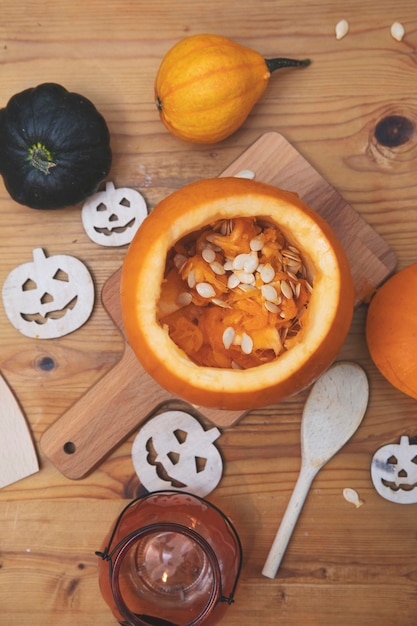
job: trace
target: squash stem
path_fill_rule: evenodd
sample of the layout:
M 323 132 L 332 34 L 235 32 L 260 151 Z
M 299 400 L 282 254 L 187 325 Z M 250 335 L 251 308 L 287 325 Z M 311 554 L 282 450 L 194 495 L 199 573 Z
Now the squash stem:
M 56 166 L 51 153 L 41 142 L 37 142 L 37 143 L 31 146 L 28 151 L 28 159 L 33 167 L 41 172 L 45 174 L 50 174 L 49 169 Z
M 275 58 L 273 59 L 265 59 L 265 62 L 270 73 L 278 69 L 294 67 L 305 67 L 311 64 L 311 60 L 309 59 L 298 60 L 286 58 Z

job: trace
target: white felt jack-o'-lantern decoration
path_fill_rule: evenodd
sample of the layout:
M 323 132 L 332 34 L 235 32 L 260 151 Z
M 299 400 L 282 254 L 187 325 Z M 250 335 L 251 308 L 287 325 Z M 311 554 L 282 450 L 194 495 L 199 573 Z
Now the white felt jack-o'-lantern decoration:
M 68 255 L 56 255 L 47 257 L 41 248 L 33 249 L 33 261 L 20 265 L 10 272 L 5 281 L 2 290 L 3 302 L 7 316 L 14 327 L 24 335 L 33 338 L 46 339 L 59 337 L 74 331 L 88 320 L 94 304 L 94 285 L 90 273 L 84 264 L 76 258 Z
M 375 454 L 372 459 L 371 468 L 371 474 L 373 483 L 378 493 L 387 500 L 397 503 L 406 504 L 417 503 L 417 445 L 411 444 L 407 436 L 402 436 L 399 444 L 390 443 L 380 448 Z
M 82 220 L 85 231 L 92 241 L 103 246 L 120 246 L 130 243 L 137 230 L 147 215 L 147 207 L 144 199 L 138 191 L 130 188 L 116 188 L 112 182 L 108 182 L 104 191 L 100 191 L 91 196 L 84 204 L 82 208 Z
M 219 451 L 213 443 L 222 433 L 215 427 L 206 431 L 197 420 L 186 412 L 178 411 L 166 411 L 151 419 L 142 427 L 134 441 L 132 449 L 132 459 L 137 474 L 143 486 L 149 491 L 168 489 L 188 492 L 203 497 L 212 491 L 217 485 L 221 478 L 222 472 L 222 459 Z

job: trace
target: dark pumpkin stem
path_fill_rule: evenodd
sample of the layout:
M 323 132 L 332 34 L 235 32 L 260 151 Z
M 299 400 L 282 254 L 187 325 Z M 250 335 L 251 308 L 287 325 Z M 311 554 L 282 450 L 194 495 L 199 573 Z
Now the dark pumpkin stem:
M 28 159 L 31 163 L 34 168 L 40 171 L 45 174 L 49 174 L 50 169 L 56 166 L 51 153 L 41 142 L 37 142 L 37 143 L 31 146 L 28 151 Z
M 286 58 L 275 58 L 273 59 L 265 59 L 265 62 L 270 73 L 278 69 L 296 67 L 305 67 L 311 64 L 311 59 L 298 60 Z

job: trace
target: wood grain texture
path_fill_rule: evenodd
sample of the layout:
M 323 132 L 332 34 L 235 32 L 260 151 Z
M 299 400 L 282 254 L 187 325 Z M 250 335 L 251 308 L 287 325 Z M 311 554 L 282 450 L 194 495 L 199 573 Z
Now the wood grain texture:
M 138 188 L 150 207 L 173 190 L 200 177 L 217 176 L 266 131 L 279 131 L 387 242 L 397 256 L 399 269 L 416 261 L 417 226 L 415 174 L 417 169 L 416 132 L 401 146 L 384 146 L 375 138 L 375 127 L 387 116 L 401 115 L 417 125 L 417 88 L 416 73 L 417 17 L 414 1 L 330 0 L 258 0 L 209 0 L 205 2 L 122 0 L 116 3 L 107 0 L 39 2 L 3 0 L 0 28 L 1 106 L 15 93 L 40 82 L 55 81 L 90 98 L 104 115 L 111 131 L 114 158 L 110 178 L 115 185 Z M 305 394 L 245 416 L 236 427 L 226 428 L 218 441 L 224 460 L 224 477 L 209 498 L 233 519 L 243 542 L 244 564 L 236 601 L 222 621 L 224 626 L 258 623 L 268 625 L 319 626 L 416 626 L 416 505 L 401 506 L 385 501 L 373 490 L 369 466 L 374 452 L 384 444 L 417 435 L 415 402 L 389 386 L 371 363 L 364 338 L 366 306 L 359 307 L 340 357 L 363 365 L 370 380 L 370 404 L 363 423 L 349 443 L 325 467 L 315 481 L 275 580 L 266 580 L 260 572 L 300 468 L 300 420 Z M 132 436 L 87 478 L 75 482 L 63 476 L 41 452 L 39 472 L 0 491 L 0 623 L 10 626 L 113 625 L 115 621 L 99 595 L 95 552 L 117 514 L 141 489 L 131 461 Z M 85 262 L 95 279 L 96 304 L 88 324 L 64 338 L 41 341 L 22 337 L 0 314 L 0 369 L 26 414 L 37 445 L 47 428 L 119 361 L 125 342 L 103 307 L 99 297 L 106 280 L 122 265 L 125 249 L 105 249 L 92 243 L 83 230 L 79 206 L 54 212 L 34 211 L 13 203 L 0 180 L 0 282 L 38 246 L 51 254 L 72 254 Z M 153 100 L 153 81 L 163 53 L 182 36 L 205 31 L 224 35 L 257 49 L 265 56 L 311 57 L 312 65 L 301 72 L 277 72 L 243 127 L 223 143 L 210 146 L 192 146 L 170 136 L 161 124 Z M 356 488 L 364 504 L 359 510 L 344 500 L 343 487 Z M 333 27 L 343 16 L 351 23 L 348 36 L 337 42 Z M 395 20 L 403 23 L 407 32 L 402 43 L 393 40 L 388 29 Z

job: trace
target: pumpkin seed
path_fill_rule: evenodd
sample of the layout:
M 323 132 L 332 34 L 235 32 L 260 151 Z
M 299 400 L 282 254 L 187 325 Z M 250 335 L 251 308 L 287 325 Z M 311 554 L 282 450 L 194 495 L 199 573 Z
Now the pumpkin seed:
M 180 254 L 176 254 L 173 259 L 175 267 L 180 271 L 184 265 L 187 260 L 187 257 L 184 255 Z
M 280 284 L 282 294 L 288 299 L 291 299 L 293 296 L 293 292 L 291 288 L 289 283 L 285 280 L 282 280 Z
M 183 292 L 178 295 L 178 296 L 176 300 L 176 304 L 180 306 L 186 306 L 192 302 L 192 296 L 190 292 Z
M 268 283 L 272 281 L 274 279 L 275 275 L 275 271 L 273 267 L 268 263 L 264 265 L 263 265 L 260 271 L 260 275 L 261 279 L 264 283 Z
M 222 265 L 217 261 L 215 261 L 209 264 L 214 273 L 218 275 L 224 275 L 226 271 Z
M 261 288 L 262 295 L 265 299 L 266 300 L 272 302 L 276 302 L 278 295 L 277 291 L 273 285 L 267 284 L 268 285 L 263 285 Z
M 214 262 L 216 258 L 216 255 L 214 250 L 210 247 L 207 247 L 203 249 L 202 254 L 202 258 L 209 264 Z
M 246 354 L 250 354 L 252 352 L 253 348 L 253 341 L 252 339 L 247 333 L 243 332 L 242 335 L 241 342 L 240 346 L 242 351 Z
M 211 284 L 206 282 L 200 282 L 202 283 L 197 283 L 195 287 L 197 292 L 201 297 L 206 298 L 213 298 L 216 294 L 215 290 Z
M 236 274 L 239 279 L 241 283 L 251 285 L 251 284 L 255 284 L 255 278 L 254 274 L 245 272 L 246 271 L 241 271 L 243 272 L 236 272 Z
M 234 339 L 236 334 L 235 330 L 231 327 L 229 325 L 224 331 L 222 336 L 222 340 L 223 344 L 226 349 L 229 349 Z
M 263 239 L 261 236 L 257 236 L 251 240 L 249 244 L 251 249 L 251 250 L 256 252 L 262 250 L 263 244 Z
M 253 273 L 257 268 L 259 263 L 258 256 L 256 251 L 252 251 L 252 252 L 248 254 L 243 266 L 244 271 L 248 273 Z
M 336 39 L 339 40 L 346 36 L 348 34 L 349 30 L 349 24 L 346 19 L 342 19 L 337 23 L 335 27 L 335 31 Z
M 238 276 L 234 273 L 230 275 L 227 282 L 227 286 L 229 289 L 233 289 L 239 285 L 240 284 L 240 280 Z
M 264 304 L 265 308 L 270 312 L 272 313 L 276 313 L 280 310 L 279 309 L 278 305 L 273 302 L 266 300 Z
M 391 27 L 390 32 L 391 32 L 391 36 L 397 41 L 402 41 L 403 38 L 405 34 L 405 30 L 404 26 L 400 23 L 398 22 L 394 22 Z
M 187 277 L 187 283 L 190 289 L 194 288 L 196 285 L 196 280 L 195 275 L 193 270 L 190 270 L 190 271 Z

